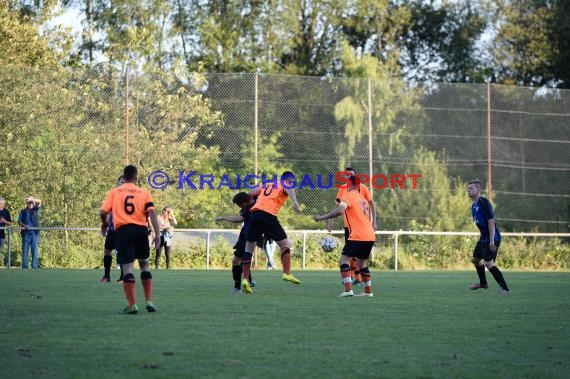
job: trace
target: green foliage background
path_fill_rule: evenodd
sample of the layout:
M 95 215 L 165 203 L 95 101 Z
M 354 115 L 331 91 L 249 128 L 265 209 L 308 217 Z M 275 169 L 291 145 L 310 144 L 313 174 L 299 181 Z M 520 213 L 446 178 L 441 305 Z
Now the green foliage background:
M 180 227 L 193 228 L 220 227 L 213 222 L 215 215 L 236 213 L 229 199 L 237 190 L 200 191 L 178 190 L 178 170 L 229 176 L 253 172 L 254 120 L 258 119 L 258 173 L 275 174 L 286 170 L 313 175 L 333 172 L 349 164 L 366 173 L 369 164 L 368 137 L 372 145 L 372 163 L 375 172 L 419 172 L 424 174 L 417 190 L 375 190 L 381 230 L 473 231 L 464 187 L 467 180 L 487 175 L 479 156 L 486 148 L 477 137 L 485 134 L 486 85 L 430 85 L 431 81 L 566 86 L 568 82 L 566 55 L 568 24 L 563 1 L 475 2 L 436 5 L 423 2 L 360 1 L 272 2 L 245 3 L 144 1 L 85 2 L 81 44 L 69 31 L 49 23 L 57 14 L 57 7 L 75 7 L 79 2 L 44 2 L 0 1 L 0 140 L 4 143 L 0 160 L 0 192 L 15 217 L 30 193 L 43 199 L 42 224 L 53 227 L 96 227 L 99 204 L 127 161 L 140 167 L 141 185 L 150 171 L 167 171 L 173 180 L 166 190 L 152 192 L 159 207 L 169 203 L 176 211 Z M 568 91 L 493 86 L 494 123 L 499 126 L 493 154 L 501 164 L 495 167 L 495 208 L 503 231 L 568 231 L 567 151 L 565 143 L 553 143 L 524 153 L 530 146 L 517 140 L 567 140 Z M 91 267 L 98 264 L 101 239 L 86 232 L 43 232 L 41 246 L 43 267 Z M 402 243 L 402 267 L 457 267 L 470 243 L 449 237 L 413 238 Z M 501 247 L 506 263 L 518 267 L 567 268 L 567 240 L 525 240 Z M 288 229 L 319 229 L 324 226 L 312 221 L 311 215 L 328 211 L 334 203 L 334 191 L 299 190 L 303 212 L 298 216 L 286 205 L 279 217 Z M 179 267 L 193 267 L 204 260 L 201 246 L 181 247 Z M 477 46 L 481 33 L 492 25 L 496 28 L 492 48 L 481 54 Z M 334 259 L 319 255 L 319 247 L 307 249 L 314 267 L 334 267 Z M 227 245 L 214 244 L 212 265 L 223 265 Z M 389 246 L 381 243 L 378 266 L 390 267 Z M 129 152 L 125 159 L 126 111 L 129 117 Z M 522 169 L 509 169 L 511 162 L 522 162 Z M 17 235 L 12 246 L 18 250 Z

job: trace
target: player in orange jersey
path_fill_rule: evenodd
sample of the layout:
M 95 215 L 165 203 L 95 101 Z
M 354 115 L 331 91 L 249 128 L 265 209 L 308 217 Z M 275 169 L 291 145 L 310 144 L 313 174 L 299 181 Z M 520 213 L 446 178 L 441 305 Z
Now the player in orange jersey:
M 281 259 L 283 270 L 283 274 L 282 279 L 295 284 L 301 283 L 297 278 L 290 273 L 291 260 L 290 251 L 290 244 L 286 234 L 279 222 L 277 215 L 282 206 L 289 196 L 292 200 L 294 209 L 299 212 L 299 206 L 294 189 L 294 173 L 287 171 L 281 175 L 280 181 L 268 182 L 262 190 L 260 186 L 249 194 L 257 200 L 255 204 L 251 209 L 250 220 L 246 237 L 246 245 L 242 260 L 243 271 L 242 276 L 242 291 L 247 294 L 252 294 L 252 289 L 248 279 L 251 266 L 251 259 L 257 242 L 263 235 L 276 241 L 281 251 Z
M 153 201 L 149 192 L 135 185 L 139 179 L 136 166 L 129 165 L 124 168 L 123 175 L 124 184 L 109 191 L 108 195 L 101 208 L 101 228 L 102 232 L 108 229 L 107 216 L 112 211 L 116 236 L 117 262 L 122 266 L 124 274 L 123 287 L 128 303 L 124 309 L 124 313 L 135 314 L 138 310 L 135 300 L 134 260 L 138 259 L 141 272 L 141 279 L 146 300 L 146 308 L 148 312 L 155 312 L 156 309 L 152 301 L 152 276 L 149 270 L 149 261 L 150 251 L 148 240 L 147 217 L 150 218 L 154 230 L 158 230 L 158 221 Z M 156 233 L 154 239 L 155 248 L 159 248 L 160 236 Z
M 374 230 L 370 222 L 370 214 L 371 210 L 368 202 L 359 192 L 358 180 L 353 174 L 350 178 L 351 185 L 341 197 L 338 206 L 326 215 L 314 215 L 315 221 L 327 220 L 339 216 L 344 213 L 348 222 L 349 236 L 346 242 L 340 257 L 339 262 L 342 280 L 344 284 L 344 292 L 339 295 L 339 297 L 350 297 L 354 296 L 350 274 L 350 267 L 349 262 L 351 258 L 356 258 L 362 279 L 365 286 L 364 292 L 356 296 L 373 297 L 371 282 L 371 275 L 367 266 L 367 262 L 373 247 L 375 240 L 375 235 Z
M 361 182 L 358 187 L 358 191 L 368 202 L 370 209 L 372 228 L 377 231 L 376 210 L 376 206 L 368 187 Z M 351 277 L 353 284 L 362 285 L 362 280 L 356 257 L 350 260 Z M 349 229 L 346 214 L 344 214 L 343 221 L 344 221 L 345 243 L 348 241 L 349 235 Z M 340 202 L 341 198 L 347 190 L 346 188 L 339 188 L 336 198 L 336 207 Z M 348 176 L 352 176 L 356 175 L 354 168 L 350 167 L 346 167 L 344 171 Z M 333 224 L 333 218 L 327 220 L 327 230 L 331 232 Z

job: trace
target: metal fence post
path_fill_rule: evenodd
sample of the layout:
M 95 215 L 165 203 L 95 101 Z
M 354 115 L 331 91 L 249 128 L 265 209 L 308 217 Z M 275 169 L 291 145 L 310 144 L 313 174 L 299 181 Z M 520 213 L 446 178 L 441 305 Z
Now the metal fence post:
M 489 81 L 487 84 L 487 154 L 487 187 L 488 191 L 487 196 L 490 202 L 492 200 L 492 144 L 491 137 L 492 133 L 491 108 L 491 86 Z
M 8 270 L 11 266 L 11 233 L 12 229 L 11 227 L 7 229 L 8 235 L 8 258 L 6 266 Z
M 210 248 L 210 240 L 211 232 L 209 231 L 207 231 L 206 251 L 206 270 L 209 270 Z
M 304 271 L 305 267 L 306 247 L 306 231 L 303 231 L 303 237 L 302 254 L 302 268 Z
M 126 80 L 125 103 L 125 132 L 124 139 L 125 137 L 124 146 L 124 153 L 125 165 L 129 164 L 129 76 L 128 72 L 129 68 L 127 64 L 125 71 Z
M 258 123 L 259 101 L 258 95 L 259 85 L 259 73 L 255 73 L 255 97 L 254 102 L 255 106 L 254 113 L 254 164 L 255 184 L 257 184 L 258 166 L 258 154 L 259 146 L 258 148 L 259 128 Z
M 374 175 L 373 170 L 373 156 L 372 151 L 373 151 L 372 147 L 373 143 L 372 122 L 372 97 L 371 80 L 372 79 L 368 78 L 368 148 L 369 170 L 369 174 L 371 183 L 370 188 L 370 194 L 373 199 L 373 195 L 374 187 L 372 181 Z M 372 216 L 376 218 L 376 215 Z
M 394 268 L 396 272 L 398 269 L 398 238 L 399 234 L 396 232 L 394 235 Z

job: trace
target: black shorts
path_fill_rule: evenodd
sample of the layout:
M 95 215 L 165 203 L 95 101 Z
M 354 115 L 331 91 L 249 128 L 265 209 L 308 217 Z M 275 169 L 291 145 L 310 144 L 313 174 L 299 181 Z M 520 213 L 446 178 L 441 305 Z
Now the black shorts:
M 369 259 L 375 241 L 360 241 L 348 240 L 344 246 L 341 254 L 345 256 L 358 258 L 361 259 Z
M 288 238 L 284 230 L 280 224 L 276 216 L 275 216 L 263 211 L 253 211 L 250 216 L 246 240 L 249 242 L 257 242 L 263 236 L 270 238 L 276 241 L 278 241 Z
M 104 249 L 107 250 L 111 250 L 111 251 L 116 249 L 116 233 L 114 230 L 108 229 L 107 232 L 104 245 Z
M 348 242 L 350 234 L 349 228 L 348 227 L 344 227 L 344 235 L 345 245 Z
M 243 258 L 243 254 L 245 253 L 246 243 L 246 238 L 244 233 L 240 233 L 240 235 L 237 242 L 236 243 L 233 247 L 234 251 L 234 255 L 238 258 Z M 260 248 L 264 248 L 266 241 L 271 240 L 262 236 L 261 239 L 257 241 L 256 246 Z
M 140 260 L 148 260 L 150 255 L 149 241 L 148 236 L 148 231 L 146 227 L 132 224 L 124 226 L 117 230 L 116 235 L 117 263 L 124 264 L 133 263 L 135 259 Z
M 234 246 L 233 247 L 234 251 L 234 255 L 239 258 L 242 258 L 245 251 L 246 241 L 246 236 L 245 229 L 246 228 L 242 227 L 239 234 L 238 239 Z
M 239 258 L 242 258 L 245 251 L 246 242 L 245 237 L 241 238 L 241 234 L 240 237 L 236 243 L 233 247 L 235 251 L 234 250 L 234 255 Z
M 477 242 L 476 246 L 473 253 L 473 257 L 478 259 L 482 259 L 487 262 L 493 261 L 496 259 L 498 250 L 500 243 L 499 241 L 495 241 L 495 245 L 498 249 L 494 252 L 492 252 L 489 247 L 489 243 L 487 242 Z

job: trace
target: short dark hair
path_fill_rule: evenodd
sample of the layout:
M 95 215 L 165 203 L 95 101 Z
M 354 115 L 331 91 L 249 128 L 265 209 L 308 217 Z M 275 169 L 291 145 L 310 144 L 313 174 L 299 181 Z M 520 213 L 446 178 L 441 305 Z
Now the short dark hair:
M 281 176 L 281 179 L 284 180 L 288 178 L 288 177 L 292 177 L 293 180 L 295 177 L 294 173 L 291 171 L 284 171 Z
M 250 199 L 249 193 L 241 192 L 240 193 L 235 194 L 232 200 L 233 203 L 237 205 L 245 203 L 249 203 Z
M 350 167 L 345 167 L 345 171 L 352 171 L 356 173 L 356 170 L 354 168 Z
M 134 181 L 137 176 L 138 172 L 137 167 L 133 165 L 129 165 L 125 167 L 123 173 L 123 177 L 125 181 Z
M 480 190 L 482 186 L 482 182 L 478 179 L 475 179 L 470 181 L 469 180 L 468 185 L 474 184 L 477 185 L 477 186 Z

